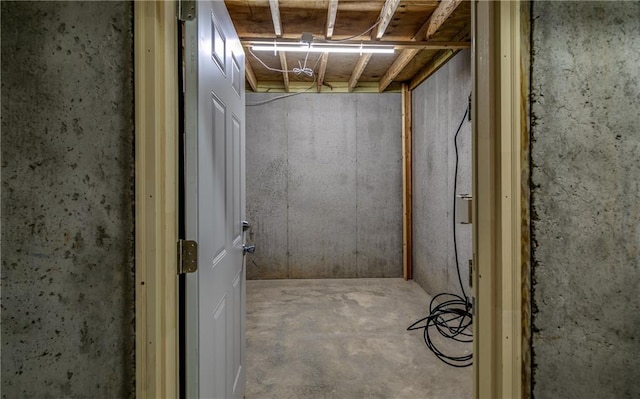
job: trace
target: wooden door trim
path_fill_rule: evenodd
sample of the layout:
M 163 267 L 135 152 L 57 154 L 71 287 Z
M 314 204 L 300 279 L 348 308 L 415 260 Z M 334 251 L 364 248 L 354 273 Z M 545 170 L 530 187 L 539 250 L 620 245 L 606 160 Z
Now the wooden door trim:
M 177 56 L 177 30 L 176 5 L 174 1 L 135 1 L 134 6 L 135 164 L 135 186 L 136 288 L 136 398 L 174 398 L 178 396 L 178 359 L 176 244 L 178 236 L 178 136 L 177 95 L 178 91 Z
M 528 1 L 515 1 L 487 2 L 479 1 L 474 4 L 473 22 L 474 30 L 473 153 L 474 210 L 473 214 L 474 242 L 474 294 L 476 298 L 476 321 L 474 325 L 474 398 L 530 398 L 530 363 L 529 211 L 529 172 L 528 157 L 529 135 L 529 37 L 530 21 Z

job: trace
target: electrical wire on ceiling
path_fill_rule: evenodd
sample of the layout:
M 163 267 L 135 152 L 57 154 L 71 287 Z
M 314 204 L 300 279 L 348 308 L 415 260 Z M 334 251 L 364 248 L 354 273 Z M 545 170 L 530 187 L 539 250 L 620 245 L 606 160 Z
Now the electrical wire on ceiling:
M 263 105 L 279 100 L 299 95 L 307 92 L 313 88 L 315 87 L 316 80 L 314 74 L 314 79 L 312 83 L 308 88 L 303 91 L 294 93 L 291 93 L 283 95 L 262 101 L 254 103 L 247 103 L 246 106 L 258 106 Z
M 274 68 L 269 67 L 258 57 L 249 49 L 249 53 L 259 62 L 267 69 L 271 71 L 283 73 L 285 72 L 289 73 L 291 72 L 296 73 L 299 75 L 303 74 L 309 77 L 313 77 L 313 82 L 308 88 L 301 92 L 287 94 L 262 101 L 255 103 L 249 103 L 245 106 L 258 106 L 262 105 L 286 98 L 294 96 L 305 93 L 315 87 L 316 79 L 315 69 L 317 65 L 320 60 L 320 56 L 312 68 L 307 67 L 309 52 L 307 52 L 304 61 L 304 65 L 298 60 L 299 68 L 294 68 L 290 71 L 286 71 Z
M 424 341 L 428 348 L 442 361 L 450 366 L 462 368 L 472 366 L 472 354 L 457 356 L 446 354 L 435 343 L 431 335 L 433 327 L 444 337 L 462 343 L 472 343 L 472 336 L 471 327 L 473 322 L 472 307 L 471 303 L 465 292 L 460 272 L 456 233 L 456 209 L 455 205 L 459 158 L 457 140 L 458 136 L 470 110 L 468 106 L 454 136 L 455 160 L 452 221 L 453 225 L 453 239 L 456 269 L 462 296 L 454 293 L 441 293 L 433 297 L 429 306 L 429 315 L 413 323 L 407 330 L 423 330 Z
M 363 32 L 353 36 L 338 40 L 329 40 L 326 42 L 335 43 L 339 43 L 348 41 L 359 37 L 363 35 L 368 33 L 380 24 L 381 20 L 379 18 L 373 25 Z
M 307 67 L 307 63 L 309 52 L 307 52 L 304 60 L 304 64 L 301 64 L 299 60 L 298 63 L 299 67 L 296 67 L 290 70 L 284 70 L 270 67 L 264 63 L 261 59 L 252 52 L 251 49 L 248 49 L 249 53 L 265 68 L 270 71 L 282 73 L 294 73 L 297 75 L 305 75 L 309 77 L 313 77 L 315 72 L 314 71 L 315 66 L 312 68 Z M 317 61 L 315 65 L 317 65 Z

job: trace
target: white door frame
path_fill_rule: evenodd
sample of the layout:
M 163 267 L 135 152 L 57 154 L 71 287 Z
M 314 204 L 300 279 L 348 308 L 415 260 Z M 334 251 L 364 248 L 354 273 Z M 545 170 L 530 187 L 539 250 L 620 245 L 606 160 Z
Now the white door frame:
M 474 264 L 474 286 L 477 300 L 474 347 L 474 398 L 528 398 L 530 385 L 529 307 L 528 164 L 528 63 L 529 27 L 528 2 L 490 2 L 480 1 L 474 19 L 474 62 L 476 76 L 482 76 L 474 90 Z M 135 121 L 136 211 L 136 397 L 141 398 L 173 398 L 178 396 L 178 352 L 176 246 L 178 235 L 178 152 L 177 95 L 178 90 L 176 5 L 174 1 L 136 1 L 134 7 Z

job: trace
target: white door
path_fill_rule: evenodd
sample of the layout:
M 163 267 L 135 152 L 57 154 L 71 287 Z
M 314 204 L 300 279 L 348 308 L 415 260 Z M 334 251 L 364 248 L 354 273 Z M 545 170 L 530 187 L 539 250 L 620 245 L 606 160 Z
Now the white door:
M 218 399 L 243 398 L 245 389 L 245 265 L 243 253 L 244 237 L 242 222 L 245 216 L 244 141 L 245 134 L 244 53 L 223 1 L 198 1 L 196 20 L 185 22 L 184 56 L 185 64 L 185 239 L 198 241 L 198 271 L 186 276 L 186 344 L 186 394 L 188 398 L 205 398 Z

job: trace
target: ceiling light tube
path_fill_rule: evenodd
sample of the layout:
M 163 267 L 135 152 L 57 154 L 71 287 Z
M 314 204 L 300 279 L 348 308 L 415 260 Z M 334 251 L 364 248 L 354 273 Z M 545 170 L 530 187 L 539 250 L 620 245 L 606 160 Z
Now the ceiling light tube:
M 252 45 L 251 49 L 255 51 L 269 51 L 274 52 L 278 51 L 289 52 L 335 53 L 342 53 L 361 54 L 365 53 L 382 54 L 390 54 L 394 53 L 394 47 L 379 47 L 357 46 L 312 46 L 310 47 L 305 45 L 297 46 L 285 45 L 279 44 L 281 45 Z

